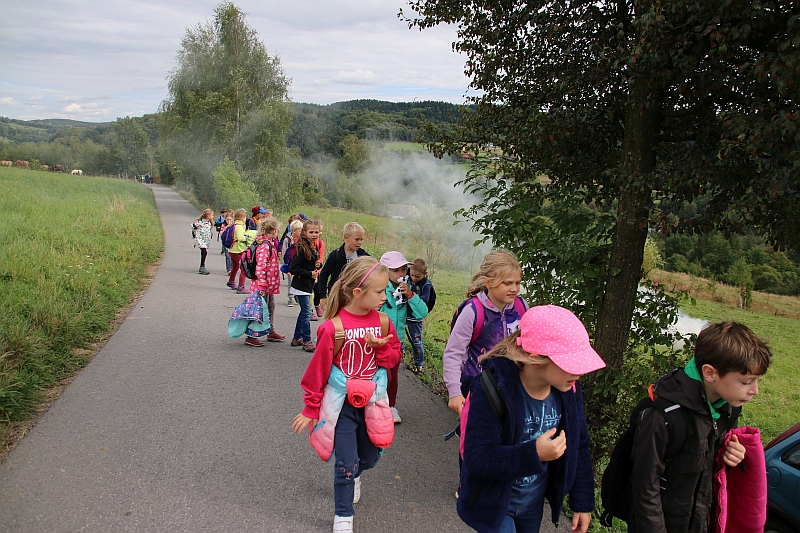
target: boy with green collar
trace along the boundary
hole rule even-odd
[[[664,412],[657,408],[646,408],[637,424],[633,449],[633,468],[631,477],[633,500],[633,514],[628,533],[706,533],[713,518],[713,465],[728,431],[734,427],[741,407],[758,393],[758,383],[771,363],[771,354],[768,346],[745,326],[735,321],[708,325],[698,336],[695,348],[695,355],[683,369],[675,369],[659,379],[654,391],[656,396],[664,398],[686,410],[687,428],[683,445],[675,455],[667,457],[669,433]],[[745,449],[734,435],[725,449],[723,460],[730,468],[738,465],[745,459]]]

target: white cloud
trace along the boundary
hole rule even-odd
[[[177,63],[176,57],[187,29],[210,19],[219,0],[122,0],[100,3],[93,0],[40,0],[36,2],[8,2],[0,19],[0,64],[0,114],[20,118],[52,118],[64,113],[75,119],[111,121],[120,116],[154,113],[168,94],[167,77]],[[248,15],[248,22],[258,33],[270,54],[278,55],[287,76],[292,80],[290,96],[293,101],[324,104],[358,98],[373,98],[397,101],[428,99],[462,102],[469,81],[464,77],[464,58],[452,52],[451,46],[456,30],[452,27],[437,27],[423,31],[411,30],[395,16],[405,1],[395,3],[382,0],[339,0],[317,1],[239,0],[235,3]]]
[[[370,70],[363,71],[359,69],[351,72],[340,71],[330,80],[335,83],[357,85],[378,85],[378,77]]]

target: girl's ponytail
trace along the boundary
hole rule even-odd
[[[470,298],[483,291],[488,288],[494,287],[498,285],[505,279],[517,272],[521,272],[521,267],[516,257],[512,252],[505,250],[494,250],[485,256],[478,271],[472,278],[466,292],[466,298]]]

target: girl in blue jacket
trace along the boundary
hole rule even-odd
[[[592,348],[585,327],[571,311],[557,306],[535,306],[527,311],[521,321],[519,330],[505,339],[481,358],[482,367],[494,378],[505,415],[502,423],[496,414],[480,379],[473,380],[461,417],[462,453],[461,488],[457,506],[460,517],[471,527],[482,533],[537,533],[540,527],[545,499],[551,504],[553,522],[557,525],[565,494],[570,495],[570,506],[573,511],[572,530],[583,533],[587,531],[594,504],[594,484],[589,440],[579,376],[606,366]]]

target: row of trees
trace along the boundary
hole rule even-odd
[[[653,291],[640,291],[644,250],[650,228],[672,233],[755,227],[773,244],[798,249],[800,238],[797,180],[800,157],[797,126],[800,52],[800,26],[797,3],[786,1],[598,1],[509,3],[499,0],[411,0],[409,25],[424,29],[440,24],[457,24],[458,36],[453,48],[467,56],[466,71],[476,92],[473,108],[454,129],[430,128],[429,145],[437,154],[456,153],[468,142],[484,147],[490,142],[518,159],[477,165],[464,184],[485,200],[464,213],[492,242],[515,250],[538,284],[529,287],[533,301],[560,303],[576,310],[586,323],[608,368],[589,379],[588,394],[596,394],[589,413],[599,454],[623,424],[625,392],[655,378],[651,373],[675,362],[655,346],[670,343],[661,332],[674,313],[658,311],[667,300],[653,306]],[[707,196],[708,208],[697,218],[670,217],[700,196]],[[647,369],[646,377],[631,369]]]

